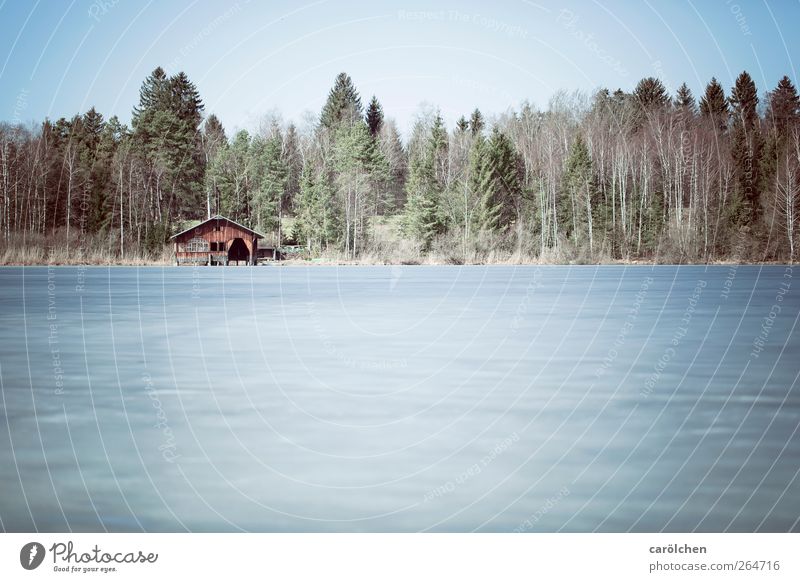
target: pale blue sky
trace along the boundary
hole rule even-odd
[[[477,106],[488,115],[502,112],[526,99],[543,107],[557,89],[592,91],[598,87],[631,89],[642,76],[660,76],[671,90],[686,80],[697,96],[713,74],[728,90],[738,72],[747,68],[764,94],[784,73],[797,80],[793,55],[800,55],[800,2],[647,0],[642,2],[616,0],[555,2],[510,0],[487,2],[421,1],[395,2],[291,1],[255,2],[94,0],[0,0],[0,121],[24,121],[68,116],[94,105],[107,116],[116,114],[128,122],[142,80],[158,64],[171,74],[183,69],[198,86],[209,113],[216,112],[229,132],[238,128],[255,129],[264,114],[276,108],[288,119],[300,121],[305,110],[317,114],[338,71],[348,71],[366,102],[374,92],[405,133],[421,101],[439,106],[449,123]]]

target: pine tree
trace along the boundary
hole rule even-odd
[[[685,112],[691,115],[697,114],[697,106],[693,94],[685,82],[677,89],[674,105],[677,110]]]
[[[444,190],[445,183],[447,179],[448,153],[449,147],[448,134],[441,113],[437,111],[432,124],[429,141],[429,146],[433,160],[434,168],[434,178],[436,181],[436,190],[440,192]]]
[[[220,213],[219,187],[217,181],[218,176],[213,167],[215,161],[221,149],[227,145],[227,139],[224,128],[216,115],[212,114],[205,121],[201,137],[205,168],[204,179],[206,195],[206,207],[207,217]]]
[[[373,95],[368,106],[365,119],[371,135],[374,139],[379,134],[383,125],[384,117],[382,106],[374,95]]]
[[[180,72],[169,79],[169,88],[172,102],[171,108],[179,118],[189,127],[196,131],[202,120],[202,112],[204,108],[203,104],[196,86],[192,83],[184,72]]]
[[[765,120],[766,135],[762,152],[762,162],[760,167],[761,191],[771,193],[769,200],[773,211],[772,216],[777,218],[782,224],[781,230],[788,235],[789,257],[793,261],[795,243],[796,217],[800,216],[800,194],[798,187],[800,180],[800,160],[793,146],[797,145],[796,137],[800,122],[800,101],[795,87],[788,77],[784,76],[778,83],[775,89],[768,93]]]
[[[758,219],[760,212],[760,191],[759,168],[762,143],[758,125],[757,105],[758,99],[756,85],[746,70],[738,76],[731,94],[730,102],[732,107],[733,126],[732,131],[732,152],[737,189],[735,202],[743,203],[738,216],[738,222],[752,224]]]
[[[521,199],[522,189],[518,156],[509,138],[496,127],[489,140],[476,140],[472,157],[470,175],[473,181],[472,187],[479,197],[479,204],[475,217],[475,227],[479,230],[487,231],[506,230],[515,219]]]
[[[211,114],[205,121],[203,131],[205,140],[214,147],[218,147],[227,140],[224,128],[218,118],[215,114]]]
[[[106,205],[106,189],[108,178],[108,164],[110,157],[113,153],[113,144],[103,144],[102,150],[100,146],[105,128],[103,116],[92,107],[75,126],[78,133],[73,136],[79,141],[79,164],[82,186],[82,190],[78,213],[82,236],[99,231],[103,224],[103,215],[107,212]],[[102,151],[108,148],[112,148],[111,152]]]
[[[169,79],[159,66],[145,81],[140,91],[140,103],[134,110],[133,120],[134,134],[138,152],[145,158],[155,185],[154,220],[163,224],[174,214],[193,216],[202,216],[202,198],[205,163],[201,137],[198,130],[202,115],[203,106],[196,88],[182,72]]]
[[[277,245],[282,244],[281,224],[283,215],[283,209],[287,188],[288,169],[283,154],[283,138],[281,133],[276,127],[266,140],[259,139],[252,149],[254,173],[254,191],[252,197],[252,212],[251,221],[259,229],[265,231],[277,229]]]
[[[105,232],[111,228],[114,219],[113,208],[115,201],[113,189],[114,185],[112,177],[113,160],[125,130],[115,115],[102,125],[96,149],[92,180],[93,186],[90,207],[89,228],[90,232]]]
[[[573,143],[567,160],[563,179],[565,194],[562,198],[560,216],[563,222],[561,228],[579,245],[583,244],[586,235],[589,248],[591,253],[593,244],[593,226],[592,203],[595,188],[593,173],[593,166],[589,150],[582,136],[578,135]]]
[[[213,164],[212,170],[216,176],[216,182],[219,189],[220,213],[234,220],[247,224],[251,223],[251,197],[254,178],[254,162],[258,155],[259,143],[253,144],[251,152],[251,140],[247,131],[241,129],[234,137],[231,143],[220,148]]]
[[[342,71],[337,77],[321,113],[320,123],[323,128],[334,131],[342,124],[352,124],[361,119],[362,115],[362,106],[360,97],[350,77]]]
[[[406,153],[401,140],[399,132],[394,121],[390,119],[383,125],[379,140],[379,147],[388,165],[389,173],[388,183],[386,185],[387,196],[391,201],[390,207],[392,210],[402,208],[404,201],[405,183],[408,163]]]
[[[298,137],[296,128],[294,124],[290,123],[287,128],[284,138],[282,157],[287,170],[284,212],[291,212],[294,207],[295,200],[300,188],[300,176],[302,171],[303,161]]]
[[[202,191],[205,169],[205,158],[202,145],[202,136],[199,130],[204,107],[197,88],[183,71],[169,79],[172,101],[172,110],[180,122],[180,127],[183,140],[181,146],[183,156],[179,161],[179,167],[175,185],[177,209],[179,214],[197,217],[203,216]]]
[[[711,122],[713,127],[723,132],[728,126],[729,116],[728,100],[725,98],[724,90],[718,81],[713,77],[706,87],[704,95],[700,101],[700,112],[703,117]]]
[[[143,113],[152,110],[159,110],[168,108],[171,100],[171,93],[168,79],[164,70],[159,66],[145,79],[139,92],[139,105],[133,109],[133,125],[136,129],[137,122]]]
[[[758,118],[757,111],[758,98],[755,83],[747,72],[743,71],[737,78],[734,86],[731,92],[730,103],[732,107],[732,112],[735,124],[738,123],[748,129],[754,129]]]
[[[368,218],[374,214],[370,210],[370,206],[374,200],[374,189],[376,181],[375,166],[376,160],[375,153],[377,149],[366,125],[362,120],[351,125],[343,125],[337,131],[334,137],[334,146],[332,154],[333,168],[335,172],[335,182],[344,212],[344,230],[343,234],[344,250],[348,257],[355,258],[364,249],[368,236]]]
[[[458,132],[462,133],[466,133],[469,128],[469,121],[462,115],[456,123],[456,128]]]
[[[444,189],[439,168],[441,162],[446,156],[446,134],[441,116],[437,113],[426,139],[417,152],[412,155],[409,164],[409,175],[406,184],[407,197],[403,219],[403,229],[405,234],[420,242],[423,251],[429,250],[435,237],[444,230],[445,225],[441,210],[441,199]]]
[[[666,107],[670,101],[668,93],[662,82],[658,79],[653,77],[649,77],[640,80],[635,89],[633,94],[639,104],[645,112],[651,112],[658,109]]]
[[[787,136],[797,125],[800,120],[800,98],[794,85],[788,77],[784,76],[779,82],[776,88],[768,94],[768,99],[766,117],[767,122],[775,133],[783,137]]]
[[[483,117],[481,113],[477,107],[470,116],[469,126],[474,137],[475,136],[481,134],[484,127],[484,122]]]
[[[318,253],[336,242],[341,230],[341,217],[335,202],[334,191],[329,179],[329,172],[323,168],[316,168],[312,163],[308,163],[303,168],[300,180],[300,188],[296,208],[296,217],[293,235],[296,239],[305,243],[307,249],[312,253]]]

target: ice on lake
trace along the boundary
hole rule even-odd
[[[796,385],[800,364],[800,294],[785,266],[684,266],[464,267],[129,268],[26,267],[0,269],[0,378],[2,385],[0,432],[0,525],[8,531],[795,531],[800,515],[800,394]]]

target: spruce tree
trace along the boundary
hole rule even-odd
[[[479,205],[475,217],[475,225],[478,230],[493,231],[507,229],[515,218],[515,214],[520,202],[522,190],[518,156],[509,138],[496,127],[489,140],[476,140],[471,162],[470,175],[473,181],[472,187],[478,194]]]
[[[404,233],[420,243],[423,251],[429,250],[435,237],[444,231],[445,225],[441,210],[441,203],[444,187],[440,170],[440,163],[446,156],[446,133],[441,115],[437,113],[424,143],[411,157],[409,164],[409,175],[406,183],[407,199],[404,211],[403,226]]]
[[[139,93],[139,105],[133,109],[133,125],[136,130],[137,122],[142,114],[150,110],[156,110],[168,108],[171,100],[171,93],[168,79],[164,70],[159,66],[146,78],[141,87]]]
[[[316,164],[308,163],[303,168],[300,180],[300,187],[297,201],[294,231],[293,235],[296,239],[304,242],[308,250],[313,253],[318,253],[336,242],[340,232],[341,217],[334,199],[334,192],[329,179],[329,172],[322,168],[317,168]]]
[[[217,182],[218,178],[217,168],[215,163],[220,151],[228,144],[224,128],[216,115],[212,114],[205,120],[201,137],[205,164],[204,181],[206,196],[207,217],[220,213],[219,187]]]
[[[389,168],[389,178],[385,188],[391,202],[389,206],[393,209],[401,209],[404,203],[405,184],[407,168],[407,156],[395,123],[390,119],[383,126],[379,139],[379,146]]]
[[[721,85],[713,76],[711,80],[707,85],[703,96],[700,101],[700,113],[702,117],[710,121],[713,127],[721,131],[727,129],[730,115],[728,105],[728,101],[725,96],[724,90]]]
[[[800,98],[795,87],[788,76],[784,76],[778,83],[775,89],[768,94],[768,102],[766,116],[766,121],[775,133],[783,137],[789,134],[789,132],[797,126],[798,120],[800,120]]]
[[[479,135],[482,131],[484,127],[484,122],[483,117],[479,109],[477,107],[471,115],[469,123],[470,128],[473,136]]]
[[[247,130],[240,130],[233,138],[231,142],[220,149],[213,170],[217,175],[217,184],[219,189],[220,207],[220,213],[236,221],[251,225],[252,203],[251,197],[254,178],[254,161],[258,159],[264,143],[254,140],[252,144]]]
[[[226,141],[226,137],[224,128],[217,116],[211,113],[205,121],[203,128],[204,138],[209,144],[213,144],[217,148],[222,142]]]
[[[251,221],[257,228],[265,231],[277,229],[277,245],[282,243],[281,223],[283,214],[283,209],[287,188],[288,169],[283,156],[283,138],[281,132],[276,128],[266,140],[260,140],[258,145],[254,145],[254,191],[252,197],[252,214]]]
[[[344,212],[343,249],[350,258],[355,258],[362,251],[369,236],[369,219],[374,215],[375,189],[383,179],[381,175],[386,168],[381,162],[381,157],[365,123],[360,121],[351,125],[344,125],[339,128],[334,136],[334,145],[332,153],[332,166],[335,173],[335,181]]]
[[[299,191],[300,176],[302,171],[303,162],[299,139],[295,125],[291,122],[287,128],[284,138],[282,157],[287,171],[285,204],[284,211],[291,211],[294,206],[294,202]]]
[[[757,107],[758,99],[756,85],[746,70],[738,76],[731,94],[730,101],[732,108],[733,125],[732,130],[732,153],[737,188],[734,203],[741,203],[743,207],[736,212],[738,222],[751,224],[757,221],[760,211],[760,193],[759,168],[762,143],[758,123]]]
[[[180,72],[169,79],[169,87],[171,99],[171,108],[182,122],[196,131],[202,120],[202,112],[204,108],[203,104],[196,86],[192,83],[184,72]]]
[[[102,115],[93,108],[81,117],[80,123],[75,124],[77,132],[74,136],[79,141],[79,164],[82,187],[81,197],[78,214],[82,233],[95,233],[101,230],[104,222],[104,216],[107,212],[107,200],[108,170],[113,152],[114,144],[107,141],[110,136],[106,132],[106,125]]]
[[[563,180],[565,191],[564,195],[561,199],[560,210],[561,227],[578,245],[583,244],[585,233],[591,241],[592,234],[592,226],[591,202],[594,196],[593,166],[589,150],[582,136],[578,135],[572,145],[566,164]]]
[[[174,214],[197,217],[204,214],[202,198],[205,163],[201,136],[198,131],[202,116],[203,106],[196,88],[183,72],[167,79],[165,72],[159,67],[145,80],[140,91],[140,101],[133,114],[134,136],[138,151],[142,153],[157,188],[156,197],[159,201],[155,218],[164,224]]]
[[[350,77],[342,71],[337,77],[321,113],[320,123],[323,128],[333,131],[343,124],[351,124],[362,118],[362,106],[360,97]]]
[[[374,139],[379,134],[383,125],[384,116],[382,107],[377,98],[373,95],[368,106],[365,119],[371,135]]]
[[[693,115],[697,112],[697,106],[693,94],[685,82],[677,89],[674,105],[676,109]]]
[[[753,129],[758,119],[757,112],[758,99],[757,90],[754,81],[746,71],[743,71],[737,78],[734,86],[731,92],[730,102],[732,109],[732,113],[734,120],[734,124],[738,123],[747,129]]]
[[[648,77],[639,81],[634,91],[634,95],[639,104],[645,112],[650,112],[667,106],[670,101],[667,91],[663,84],[659,79],[652,77]]]
[[[791,138],[800,125],[800,100],[793,84],[788,77],[784,76],[775,88],[767,94],[767,105],[765,115],[765,134],[760,170],[761,188],[762,192],[771,192],[773,201],[781,219],[791,222],[793,216],[800,214],[800,208],[796,208],[797,204],[793,204],[791,184],[797,180],[796,153],[792,151]],[[793,231],[787,225],[784,229],[788,228],[788,233]],[[790,248],[794,242],[790,239]]]

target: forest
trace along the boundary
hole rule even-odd
[[[265,234],[270,243],[301,245],[305,259],[371,263],[577,263],[640,262],[679,263],[795,261],[800,207],[800,98],[788,76],[761,95],[749,73],[741,72],[728,92],[712,77],[698,101],[685,83],[672,95],[658,78],[643,78],[632,91],[600,89],[593,94],[559,92],[542,110],[527,102],[488,118],[475,108],[448,128],[438,109],[422,105],[405,140],[374,95],[365,104],[350,76],[339,73],[321,111],[298,126],[275,113],[266,116],[257,131],[228,134],[214,113],[207,114],[197,88],[183,72],[170,76],[159,66],[143,81],[129,128],[114,116],[107,119],[93,108],[84,113],[38,124],[0,123],[0,264],[87,263],[147,264],[170,261],[168,238],[191,222],[219,213]]]

